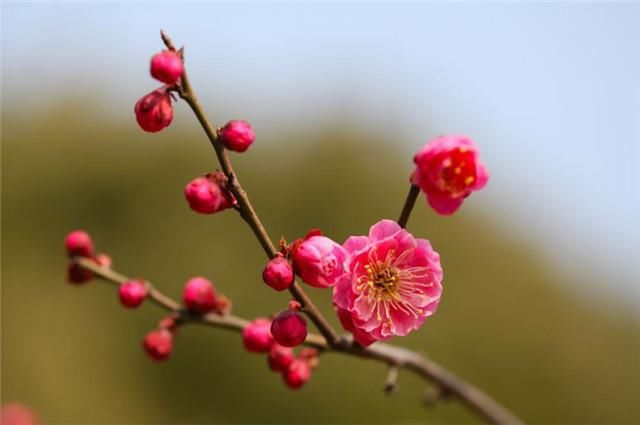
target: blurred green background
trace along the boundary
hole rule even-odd
[[[406,193],[412,155],[423,142],[441,133],[466,133],[477,139],[492,178],[486,189],[471,196],[457,215],[437,217],[421,196],[408,227],[416,236],[428,238],[442,257],[445,289],[438,313],[417,333],[391,342],[419,350],[494,396],[529,423],[580,424],[640,424],[640,333],[637,272],[638,140],[639,58],[631,47],[637,33],[638,6],[393,5],[192,4],[179,10],[171,3],[59,3],[10,3],[2,4],[2,401],[19,401],[32,407],[44,424],[295,423],[475,423],[479,420],[454,401],[424,409],[419,402],[426,383],[401,372],[399,393],[389,397],[381,391],[387,371],[380,364],[332,354],[325,355],[310,384],[293,393],[266,366],[265,358],[244,352],[238,334],[194,326],[181,330],[172,360],[155,365],[142,353],[141,339],[163,315],[153,304],[131,312],[120,307],[113,287],[97,281],[78,288],[65,283],[64,235],[77,227],[90,231],[99,251],[111,254],[118,272],[147,278],[176,299],[185,281],[194,275],[205,275],[234,300],[234,313],[248,318],[284,309],[289,298],[267,289],[259,277],[266,258],[236,213],[200,216],[190,212],[181,192],[188,181],[217,167],[212,150],[184,103],[177,103],[173,126],[156,135],[143,133],[135,124],[132,107],[138,97],[156,87],[147,74],[148,58],[159,49],[158,28],[167,28],[178,44],[185,44],[193,82],[214,123],[242,117],[253,123],[259,137],[248,153],[231,158],[272,238],[295,239],[316,226],[340,243],[351,234],[363,234],[380,218],[397,218]],[[333,321],[329,291],[307,290]]]
[[[138,312],[120,308],[113,287],[96,281],[78,288],[65,284],[64,234],[75,227],[90,230],[99,250],[112,254],[116,268],[128,275],[145,277],[176,298],[184,281],[192,275],[206,275],[233,299],[235,313],[246,317],[265,315],[285,307],[287,296],[268,290],[259,278],[264,256],[249,231],[232,211],[210,217],[193,214],[182,199],[182,188],[193,176],[213,169],[216,160],[184,104],[177,105],[176,125],[157,135],[142,134],[132,122],[122,126],[84,108],[89,98],[77,98],[39,115],[7,108],[3,112],[2,318],[3,400],[22,400],[34,408],[45,423],[454,423],[477,421],[454,401],[426,410],[418,403],[425,383],[402,373],[399,393],[389,398],[381,392],[385,371],[380,364],[327,354],[310,384],[299,393],[286,390],[279,377],[268,370],[263,357],[244,352],[237,334],[191,326],[180,332],[172,361],[155,365],[142,354],[139,340],[162,316],[156,306],[144,305]],[[443,257],[445,291],[441,307],[420,332],[394,342],[427,352],[437,361],[486,390],[531,423],[638,423],[638,325],[625,311],[595,309],[587,299],[567,290],[562,276],[542,260],[536,250],[521,243],[488,217],[467,209],[449,219],[434,215],[421,197],[408,228],[417,235],[429,238]],[[273,237],[295,238],[316,226],[340,242],[351,234],[365,234],[370,224],[384,217],[396,218],[404,198],[410,159],[364,130],[338,125],[305,135],[305,145],[292,143],[285,148],[259,140],[248,154],[233,157],[241,177]],[[308,290],[331,317],[330,291]],[[468,202],[476,202],[483,194],[478,192]]]

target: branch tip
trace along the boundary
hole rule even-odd
[[[389,367],[385,384],[383,388],[384,392],[389,395],[393,394],[393,393],[397,392],[397,381],[398,377],[399,369],[398,365],[393,364],[389,366]]]

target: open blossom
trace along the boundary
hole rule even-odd
[[[418,186],[426,194],[429,205],[438,213],[444,215],[453,214],[462,204],[465,198],[475,191],[482,189],[486,184],[489,177],[486,169],[480,160],[477,145],[467,136],[441,136],[426,144],[414,157],[416,168],[412,176],[412,182]]]
[[[343,264],[347,256],[343,248],[338,244],[327,237],[316,234],[311,234],[294,249],[293,256],[293,260],[294,268],[296,272],[304,282],[312,286],[322,288],[333,286],[344,273]]]
[[[367,346],[378,340],[384,340],[396,335],[404,336],[420,327],[428,316],[434,313],[440,300],[442,273],[439,256],[432,248],[428,240],[415,238],[395,222],[390,220],[382,220],[372,226],[368,236],[351,236],[343,245],[349,256],[345,264],[347,272],[334,287],[333,300],[339,318],[344,328],[353,333],[355,341],[362,345]]]

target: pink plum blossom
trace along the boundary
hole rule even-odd
[[[297,245],[293,252],[293,262],[295,271],[305,283],[315,287],[324,288],[333,286],[344,273],[343,264],[347,256],[345,250],[338,244],[327,237],[312,233],[298,245]]]
[[[474,191],[482,189],[486,184],[489,177],[488,172],[479,158],[479,152],[477,146],[468,136],[440,136],[425,145],[414,157],[416,168],[411,178],[413,184],[417,185],[425,194],[429,204],[438,214],[449,215],[457,211],[465,199]]]
[[[442,290],[442,270],[438,253],[434,252],[428,240],[415,238],[395,222],[390,220],[382,220],[372,226],[368,236],[352,236],[342,245],[350,256],[345,263],[347,273],[343,275],[334,288],[333,301],[339,318],[344,328],[353,334],[355,341],[363,346],[367,346],[378,340],[385,340],[395,335],[403,336],[421,327],[427,317],[434,313],[439,303]]]

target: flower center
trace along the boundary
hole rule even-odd
[[[374,263],[369,263],[364,266],[370,283],[374,288],[392,291],[399,279],[399,273],[396,268],[384,262],[377,261]]]
[[[392,326],[392,312],[396,310],[415,317],[425,314],[423,308],[415,306],[412,301],[425,296],[425,289],[434,284],[431,282],[425,282],[424,279],[429,276],[429,269],[425,266],[412,266],[405,263],[406,258],[414,251],[409,248],[396,257],[396,252],[392,249],[386,252],[385,260],[381,260],[375,247],[369,253],[369,259],[363,266],[365,272],[358,277],[356,289],[363,294],[374,313],[377,320],[387,326]]]
[[[450,157],[444,160],[440,172],[439,186],[443,190],[450,192],[452,196],[457,197],[464,195],[470,186],[475,182],[476,176],[475,164],[471,153],[465,146],[453,151]]]

